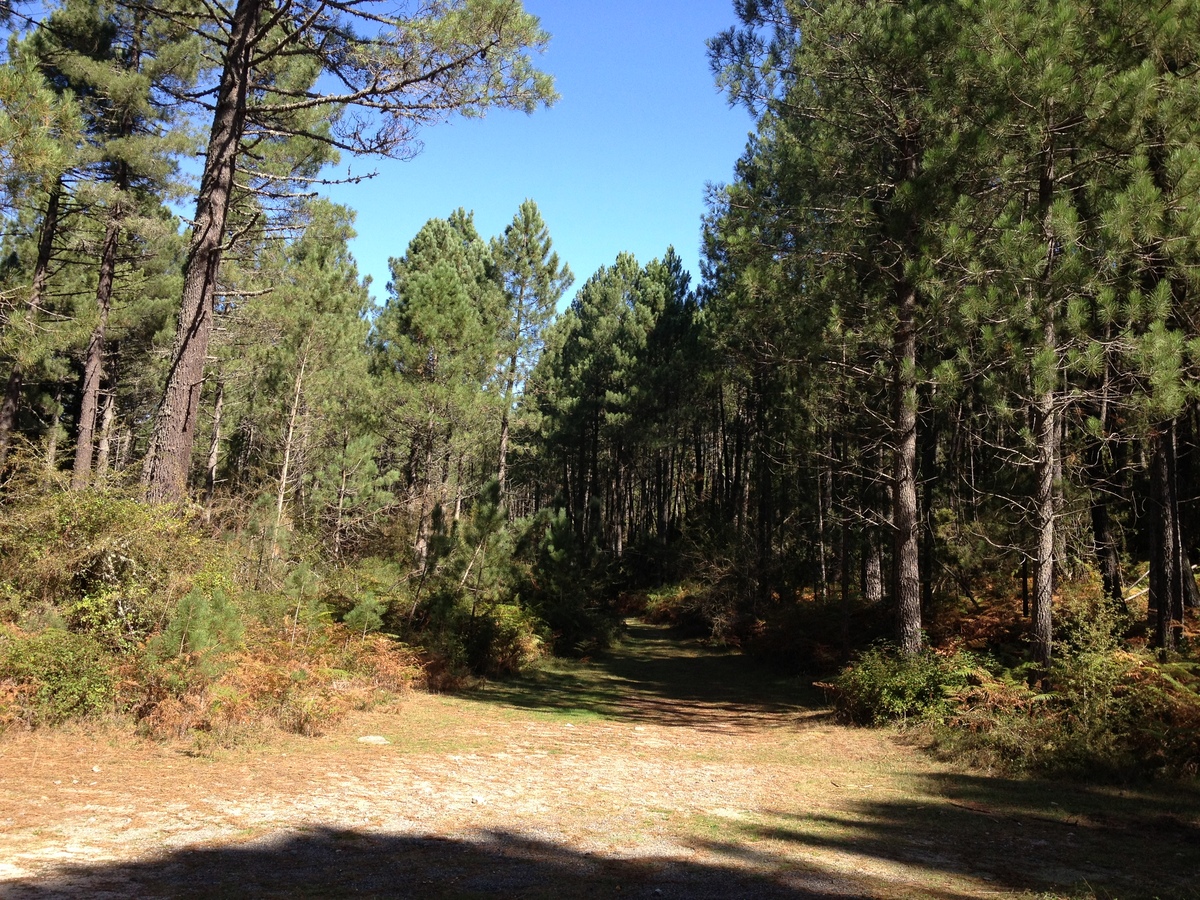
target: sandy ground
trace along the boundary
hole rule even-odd
[[[326,736],[305,739],[269,735],[239,748],[198,752],[190,745],[163,745],[117,731],[13,733],[0,740],[0,896],[10,898],[83,897],[823,897],[1186,896],[1200,869],[1200,829],[1188,809],[1158,795],[1042,786],[950,771],[891,732],[841,728],[797,686],[778,681],[761,693],[744,660],[683,644],[648,626],[637,626],[622,651],[581,671],[458,697],[413,694],[394,712],[357,715]]]

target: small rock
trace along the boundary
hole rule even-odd
[[[486,805],[486,800],[481,797],[476,796],[472,798],[472,803],[478,805]]]
[[[94,765],[92,768],[93,773],[100,773],[102,768],[98,765]]]
[[[391,742],[383,736],[364,736],[357,739],[359,743],[374,745],[387,745]]]

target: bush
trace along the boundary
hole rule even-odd
[[[194,521],[164,507],[146,504],[115,490],[33,493],[28,499],[7,505],[0,520],[0,615],[27,631],[63,626],[92,636],[109,650],[120,651],[136,645],[159,625],[172,602],[186,591],[211,554]]]
[[[978,660],[964,651],[943,656],[929,649],[912,656],[903,656],[887,645],[878,645],[864,653],[841,673],[834,684],[836,706],[845,717],[859,724],[878,725],[894,721],[943,719],[952,709],[954,696],[966,687],[971,676],[979,667]]]
[[[472,670],[481,675],[499,677],[519,674],[544,656],[543,642],[537,631],[540,623],[527,611],[510,604],[499,604],[477,617],[471,625],[467,643],[468,657]]]
[[[272,723],[283,730],[308,735],[318,734],[337,723],[349,711],[369,707],[404,693],[422,678],[421,669],[414,654],[398,642],[382,636],[350,635],[342,626],[327,624],[310,631],[302,643],[294,644],[285,633],[260,626],[247,627],[239,649],[226,654],[220,667],[196,664],[196,658],[185,655],[161,658],[149,653],[138,659],[127,683],[132,694],[126,700],[139,719],[143,731],[155,737],[181,737],[198,732],[229,740],[248,730]]]
[[[977,766],[1013,773],[1120,779],[1161,776],[1194,777],[1200,770],[1200,694],[1196,692],[1195,664],[1160,664],[1148,656],[1117,649],[1073,654],[1057,660],[1038,691],[1023,683],[1019,670],[980,684],[955,698],[959,709],[945,721],[948,727],[938,730],[935,741],[941,749]]]
[[[7,632],[0,643],[0,681],[7,680],[24,689],[22,707],[28,724],[55,724],[74,718],[112,711],[116,693],[115,663],[99,643],[90,637],[52,628],[32,636],[13,631]]]

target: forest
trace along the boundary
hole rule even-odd
[[[398,6],[366,0],[62,0],[2,7],[9,41],[0,68],[0,730],[120,714],[151,735],[230,734],[262,720],[305,735],[412,683],[441,690],[521,672],[549,655],[592,656],[619,639],[624,617],[643,614],[816,680],[850,721],[928,723],[939,747],[976,763],[1023,771],[1194,777],[1200,765],[1200,658],[1196,655],[1200,534],[1200,4],[1193,0],[734,0],[730,28],[707,47],[715,84],[756,121],[732,182],[708,187],[701,276],[693,281],[673,248],[648,261],[625,254],[577,281],[532,198],[499,235],[480,235],[470,210],[447,210],[396,251],[378,304],[350,252],[355,213],[318,196],[345,158],[413,155],[422,129],[496,108],[536,112],[557,96],[535,56],[551,39],[517,0],[451,0]]]

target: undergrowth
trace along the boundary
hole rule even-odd
[[[150,506],[116,488],[69,492],[45,486],[0,501],[0,728],[45,726],[86,717],[130,716],[147,735],[211,735],[223,741],[264,726],[312,735],[329,727],[348,711],[387,701],[418,682],[435,690],[453,689],[475,679],[517,675],[549,653],[585,655],[611,642],[619,620],[598,585],[579,577],[588,548],[579,545],[565,517],[545,514],[530,520],[508,521],[494,483],[486,488],[469,515],[453,522],[436,509],[426,557],[418,561],[404,538],[382,534],[370,553],[339,559],[304,531],[276,527],[274,502],[219,513],[210,523],[198,508]]]
[[[51,726],[74,719],[128,717],[148,736],[175,737],[204,734],[225,742],[267,726],[312,735],[330,727],[350,710],[387,702],[423,679],[421,659],[411,648],[352,617],[349,624],[337,621],[334,607],[323,602],[321,583],[300,560],[275,560],[266,572],[250,564],[255,550],[236,534],[213,534],[195,512],[148,505],[117,491],[46,492],[6,506],[0,528],[0,728]]]
[[[979,768],[1008,773],[1114,780],[1162,777],[1193,778],[1200,773],[1200,661],[1180,656],[1165,661],[1126,639],[1139,617],[1102,599],[1091,583],[1067,586],[1059,600],[1056,657],[1048,669],[1000,654],[979,654],[959,650],[927,651],[907,659],[886,646],[872,648],[846,667],[832,686],[837,709],[850,720],[873,725],[902,721],[927,728],[936,753]]]

